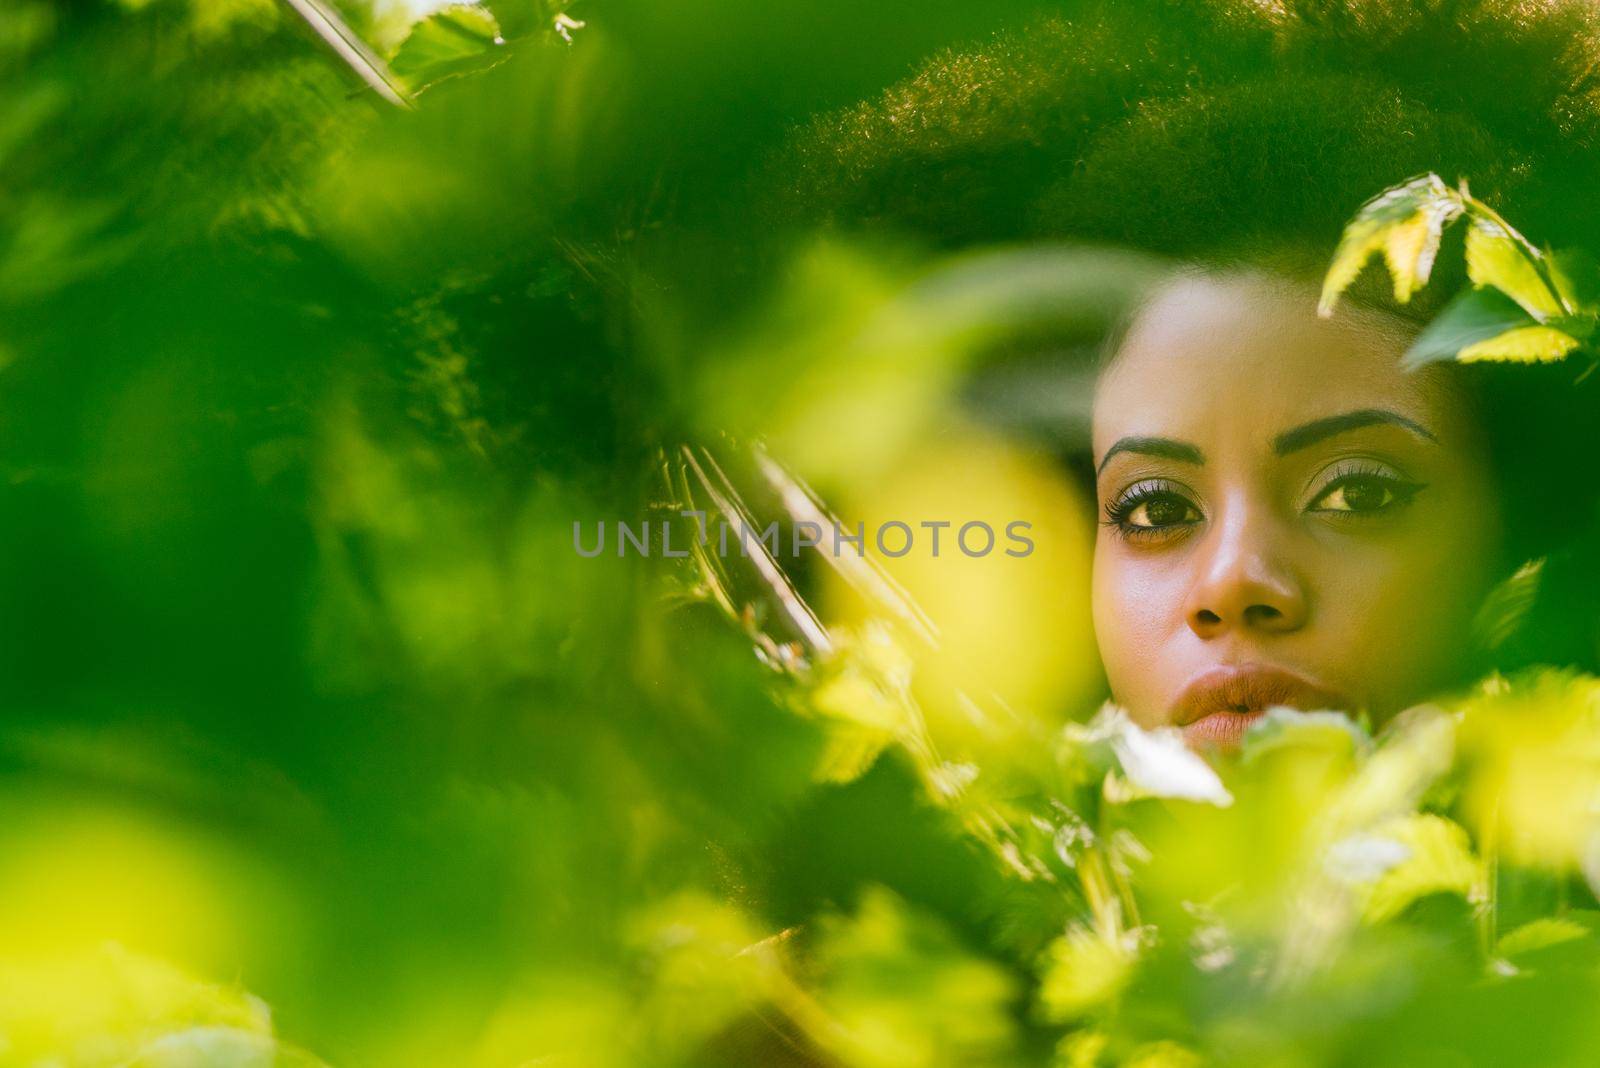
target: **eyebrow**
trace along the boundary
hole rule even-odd
[[[1274,453],[1281,456],[1310,446],[1327,438],[1343,433],[1375,425],[1391,425],[1400,427],[1430,441],[1437,442],[1437,437],[1424,426],[1395,412],[1384,409],[1361,409],[1312,421],[1278,435],[1273,442]]]
[[[1362,409],[1314,420],[1284,432],[1273,440],[1274,453],[1281,456],[1307,447],[1336,435],[1375,425],[1391,425],[1400,427],[1428,440],[1437,442],[1437,437],[1424,426],[1395,412],[1384,409]],[[1205,460],[1200,448],[1189,443],[1162,437],[1125,437],[1112,444],[1095,469],[1098,475],[1115,455],[1126,452],[1172,459],[1196,465],[1204,465]]]
[[[1103,471],[1108,462],[1119,453],[1134,453],[1171,459],[1198,465],[1204,465],[1204,458],[1199,448],[1191,444],[1168,438],[1156,437],[1124,437],[1115,442],[1107,451],[1096,469],[1097,474]]]

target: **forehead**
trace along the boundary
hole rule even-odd
[[[1093,439],[1097,456],[1116,439],[1127,435],[1176,437],[1200,443],[1244,437],[1259,441],[1309,420],[1364,408],[1386,408],[1432,426],[1448,421],[1452,404],[1446,385],[1433,373],[1407,374],[1399,365],[1412,336],[1404,322],[1382,313],[1346,306],[1331,320],[1316,316],[1316,292],[1311,286],[1252,274],[1189,276],[1164,286],[1141,310],[1096,390]]]

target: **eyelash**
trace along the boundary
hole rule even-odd
[[[1174,500],[1198,516],[1199,510],[1177,485],[1165,480],[1153,479],[1134,484],[1105,506],[1105,525],[1114,529],[1124,538],[1131,541],[1155,539],[1171,535],[1196,523],[1198,519],[1163,525],[1138,525],[1130,523],[1130,518],[1142,506],[1159,500]]]
[[[1312,505],[1328,497],[1337,490],[1364,483],[1378,483],[1393,499],[1378,508],[1366,511],[1308,508],[1319,514],[1337,517],[1341,520],[1360,520],[1391,513],[1406,506],[1427,486],[1423,483],[1409,481],[1400,476],[1387,466],[1374,461],[1357,459],[1342,461],[1335,465],[1312,501]]]
[[[1346,460],[1325,471],[1318,491],[1305,512],[1331,517],[1341,522],[1366,520],[1389,515],[1407,506],[1427,485],[1406,480],[1384,465],[1369,460]],[[1105,506],[1104,524],[1128,541],[1144,541],[1176,536],[1205,518],[1181,486],[1163,479],[1151,479],[1134,484]],[[1318,508],[1317,504],[1339,490],[1375,482],[1392,498],[1376,508],[1367,510]],[[1198,518],[1157,525],[1131,524],[1130,519],[1142,505],[1164,500],[1174,500]]]

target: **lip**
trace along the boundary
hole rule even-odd
[[[1190,747],[1238,748],[1246,730],[1272,707],[1289,707],[1304,711],[1343,708],[1347,702],[1337,691],[1296,672],[1267,664],[1226,665],[1204,671],[1185,686],[1171,707],[1169,718],[1181,728]]]

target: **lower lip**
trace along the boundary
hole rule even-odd
[[[1243,736],[1248,729],[1265,715],[1265,709],[1247,712],[1220,711],[1212,713],[1183,727],[1183,732],[1186,742],[1193,748],[1212,748],[1236,751],[1241,746]]]

